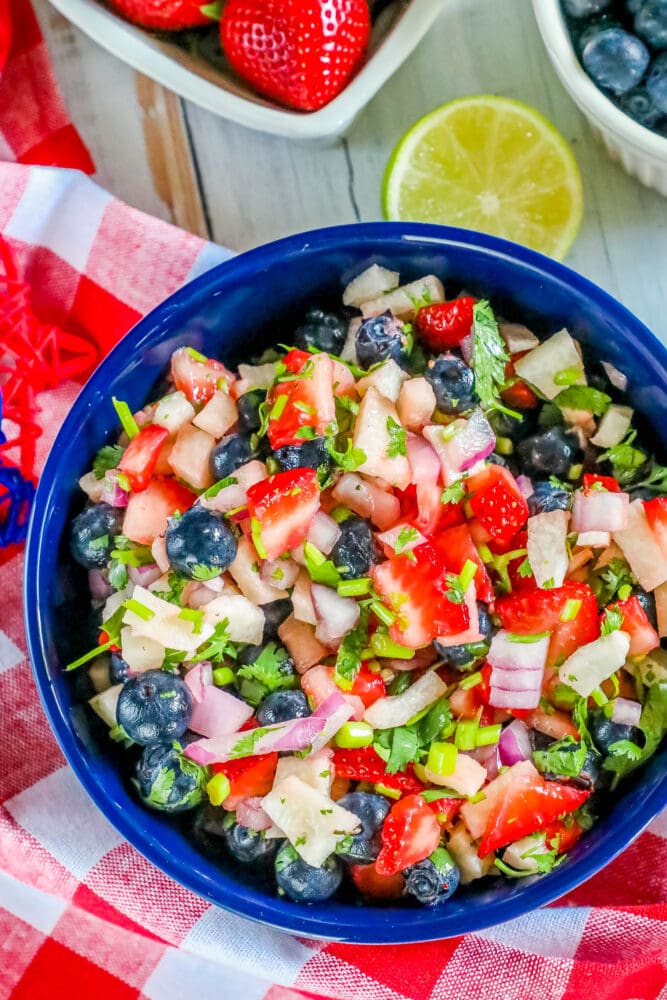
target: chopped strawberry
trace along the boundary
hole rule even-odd
[[[349,869],[352,880],[361,894],[370,899],[388,901],[397,900],[403,895],[405,888],[405,879],[401,872],[388,876],[379,874],[374,864],[367,865],[352,865]]]
[[[548,824],[543,831],[545,835],[545,841],[548,847],[555,847],[558,854],[563,854],[570,850],[576,843],[584,832],[582,827],[574,819],[570,819],[568,823],[561,821]]]
[[[317,708],[332,694],[337,694],[345,699],[354,711],[353,718],[358,721],[362,719],[367,706],[357,692],[349,691],[342,691],[336,684],[334,677],[334,667],[320,664],[311,667],[302,674],[301,681],[301,687],[310,700],[313,706]],[[382,684],[384,689],[384,682],[379,678]]]
[[[528,506],[511,472],[506,468],[496,465],[491,465],[468,477],[465,482],[469,495],[468,501],[473,512],[483,527],[496,539],[508,541],[524,526],[529,514]]]
[[[183,29],[213,24],[212,18],[202,12],[202,6],[199,0],[164,0],[160,3],[153,0],[110,0],[110,6],[128,20],[145,28],[162,31],[179,31]]]
[[[667,555],[667,497],[657,497],[643,503],[644,509],[649,526],[659,548],[663,554]]]
[[[508,383],[507,387],[501,391],[502,401],[510,407],[517,409],[533,409],[538,406],[539,400],[531,388],[522,380],[516,376],[513,361],[507,361],[505,368],[505,376]]]
[[[132,492],[136,493],[145,490],[149,483],[157,462],[162,446],[169,436],[169,432],[166,428],[153,424],[147,424],[141,428],[139,432],[130,442],[123,455],[119,464],[119,469],[127,478]]]
[[[394,803],[383,825],[381,834],[382,848],[374,864],[379,875],[391,876],[425,859],[436,850],[440,842],[440,827],[435,815],[420,795],[409,795]]]
[[[526,590],[499,598],[496,603],[496,611],[500,616],[503,627],[511,632],[524,635],[552,632],[547,661],[547,666],[561,663],[579,647],[595,640],[600,634],[596,597],[588,585],[569,581],[559,588]],[[576,614],[570,621],[561,622],[568,600],[582,601]]]
[[[324,435],[330,425],[335,419],[335,406],[333,386],[334,374],[332,361],[327,354],[308,355],[303,352],[291,351],[287,357],[305,354],[305,358],[294,359],[294,366],[301,362],[296,375],[290,376],[288,381],[279,381],[268,395],[269,419],[267,433],[271,446],[275,449],[292,444],[302,444],[310,437]]]
[[[437,636],[454,635],[465,630],[470,625],[470,616],[466,605],[452,602],[446,595],[450,593],[445,576],[445,567],[439,554],[430,543],[422,543],[408,555],[397,555],[378,565],[372,566],[371,573],[375,588],[395,615],[396,619],[389,629],[391,638],[400,644],[416,649],[429,643]]]
[[[181,347],[173,353],[171,361],[171,373],[177,390],[183,391],[188,399],[194,403],[203,403],[208,402],[219,388],[232,385],[236,378],[222,363],[213,359],[206,359],[193,349],[186,347]]]
[[[287,371],[291,374],[299,374],[304,366],[313,356],[311,353],[294,348],[287,352],[283,359],[283,363]]]
[[[183,513],[191,507],[197,499],[196,495],[172,478],[155,477],[142,492],[130,494],[123,522],[123,534],[132,541],[145,545],[151,545],[154,540],[166,532],[168,518],[174,516],[175,512]]]
[[[354,696],[359,697],[367,708],[380,699],[386,696],[386,686],[384,681],[379,673],[372,673],[367,666],[362,666],[356,675],[351,689],[350,694]]]
[[[447,302],[424,306],[418,310],[415,322],[420,341],[430,350],[438,352],[451,347],[457,347],[472,332],[474,297],[464,296]]]
[[[422,790],[424,786],[414,775],[411,764],[405,772],[387,773],[385,763],[372,746],[359,749],[334,749],[333,761],[336,777],[344,777],[359,781],[364,781],[383,784],[387,787],[414,794]]]
[[[449,797],[445,797],[428,802],[428,806],[437,817],[439,822],[444,823],[448,822],[454,818],[459,812],[463,803],[467,800]]]
[[[468,560],[475,562],[478,567],[474,580],[478,599],[491,604],[494,600],[494,592],[492,584],[484,563],[474,543],[468,525],[454,525],[439,532],[433,539],[433,545],[443,561],[447,571],[458,575]]]
[[[329,102],[343,90],[363,55],[370,36],[370,15],[367,0],[308,0],[287,0],[279,3],[262,0],[227,0],[223,7],[220,26],[222,48],[232,69],[263,94],[279,103],[305,111],[317,110]]]
[[[253,539],[259,555],[263,558],[271,560],[301,544],[306,537],[313,517],[319,508],[320,496],[316,470],[308,468],[300,468],[278,473],[251,486],[247,491],[248,510],[253,528]]]
[[[660,645],[660,638],[650,622],[636,595],[632,595],[627,600],[616,602],[608,607],[618,610],[623,616],[622,630],[630,636],[630,645],[628,653],[629,657],[643,656]]]
[[[583,477],[583,486],[584,490],[589,490],[596,484],[600,484],[603,488],[609,492],[622,492],[618,481],[613,477],[585,473]]]
[[[230,793],[224,801],[223,806],[225,810],[234,811],[242,799],[267,795],[273,786],[278,760],[278,752],[270,753],[213,764],[211,769],[215,773],[224,773],[229,780],[231,788]]]

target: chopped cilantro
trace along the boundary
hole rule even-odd
[[[237,484],[238,480],[233,476],[227,476],[217,482],[206,490],[204,492],[202,496],[207,499],[212,499],[217,496],[220,491],[230,485]]]
[[[396,554],[398,555],[404,552],[407,546],[418,539],[420,533],[413,527],[409,526],[401,529],[397,537],[393,547]],[[412,556],[413,560],[415,558],[412,552],[407,552],[408,557]]]
[[[294,437],[301,440],[314,440],[317,436],[315,429],[311,426],[302,426],[294,433]]]
[[[407,432],[393,417],[388,416],[386,422],[386,427],[390,440],[387,449],[387,457],[390,458],[407,455],[407,449],[406,442]]]
[[[446,504],[458,504],[465,498],[466,494],[464,483],[464,478],[458,480],[443,491],[441,495],[441,503]]]
[[[644,745],[641,747],[629,740],[620,740],[610,746],[609,753],[603,764],[604,769],[612,772],[615,776],[612,788],[622,778],[648,759],[657,749],[667,730],[667,679],[651,685],[646,696],[639,723],[639,727],[644,737]]]
[[[345,472],[351,472],[356,470],[366,461],[367,457],[366,453],[361,449],[353,446],[351,437],[346,441],[346,450],[342,452],[336,450],[332,439],[328,438],[326,444],[329,453],[336,464]]]
[[[93,462],[93,471],[96,478],[100,480],[104,478],[106,471],[117,468],[124,453],[124,449],[120,444],[114,445],[104,445],[98,452]]]
[[[220,569],[215,567],[210,567],[203,564],[196,564],[192,570],[192,577],[195,581],[204,582],[220,576]]]
[[[601,636],[609,636],[614,631],[620,630],[623,624],[623,614],[617,609],[608,608],[601,622]]]
[[[273,727],[259,727],[255,729],[247,732],[236,742],[229,754],[229,758],[232,760],[252,755],[255,747],[261,738],[274,729]],[[275,727],[276,731],[283,727]]]
[[[581,773],[588,751],[585,743],[576,741],[572,736],[568,736],[549,745],[546,749],[533,751],[533,759],[538,769],[542,772],[568,777],[576,777]]]
[[[639,471],[648,461],[647,456],[644,452],[634,447],[634,442],[637,435],[637,430],[630,430],[623,441],[601,453],[598,457],[598,462],[607,461],[611,464],[614,477],[618,480],[620,487],[625,488],[634,485]]]
[[[599,569],[595,569],[591,575],[589,580],[591,588],[595,594],[600,608],[605,606],[617,597],[622,589],[628,587],[632,590],[637,582],[627,563],[622,558],[612,558],[607,565]]]
[[[612,398],[600,390],[584,385],[571,385],[559,392],[554,401],[560,408],[591,411],[595,416],[601,416],[608,410]]]
[[[257,705],[269,694],[276,691],[294,689],[296,677],[293,672],[293,664],[286,650],[273,642],[269,642],[262,650],[258,657],[251,663],[242,665],[238,670],[237,676],[256,683],[248,688],[247,699],[253,706]]]
[[[170,590],[164,591],[152,591],[156,596],[172,604],[180,605],[182,600],[182,593],[185,586],[188,582],[187,578],[182,576],[174,571],[168,573],[167,582]]]
[[[370,612],[368,607],[362,607],[360,611],[360,618],[355,628],[345,635],[337,651],[334,679],[339,688],[350,691],[357,673],[361,667],[361,654],[366,646]]]
[[[496,319],[488,301],[480,300],[473,306],[473,343],[472,366],[474,373],[476,391],[483,409],[501,411],[521,420],[521,415],[507,409],[501,402],[500,392],[505,385],[505,366],[509,359],[505,343],[499,331]]]
[[[326,558],[315,546],[306,541],[303,548],[306,567],[313,582],[336,588],[342,578],[339,571],[331,560]]]
[[[518,574],[521,578],[526,578],[532,576],[532,568],[527,555],[519,566],[517,570]]]
[[[451,603],[458,604],[463,604],[465,599],[465,590],[462,585],[460,577],[452,573],[447,573],[445,577],[447,588],[445,591],[445,596]]]
[[[236,650],[229,640],[228,628],[229,624],[228,618],[216,624],[213,634],[197,652],[190,662],[198,662],[203,661],[220,662],[226,655],[236,659]]]

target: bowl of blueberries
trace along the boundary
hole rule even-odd
[[[549,56],[562,84],[587,118],[596,136],[601,139],[611,156],[622,164],[625,170],[648,186],[667,196],[667,0],[532,0],[539,28]]]

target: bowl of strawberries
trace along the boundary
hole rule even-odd
[[[298,139],[333,139],[345,131],[368,101],[405,60],[429,28],[440,8],[433,0],[295,0],[224,0],[203,5],[195,0],[54,0],[53,5],[91,38],[136,69],[189,100],[222,117],[256,130]]]

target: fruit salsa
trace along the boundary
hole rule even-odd
[[[172,353],[168,390],[137,413],[113,398],[122,431],[116,443],[104,445],[80,483],[89,501],[72,522],[71,552],[87,571],[100,644],[66,668],[83,668],[95,692],[88,702],[134,762],[133,787],[142,804],[167,814],[192,813],[192,834],[202,849],[268,875],[280,894],[300,903],[325,900],[341,889],[365,899],[441,905],[461,886],[490,875],[512,879],[549,873],[609,805],[617,785],[656,752],[667,724],[667,540],[667,471],[640,446],[622,372],[588,356],[565,328],[540,340],[528,327],[496,317],[490,303],[463,292],[451,300],[434,274],[401,285],[399,274],[374,264],[346,285],[339,312],[313,305],[295,328],[290,343],[232,371],[187,345]]]

